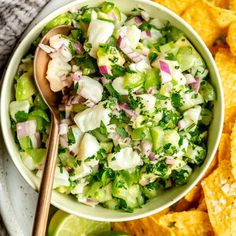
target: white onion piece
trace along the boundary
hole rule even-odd
[[[198,76],[197,78],[196,76],[195,81],[196,82],[190,83],[190,85],[193,90],[193,91],[198,92],[200,87],[201,80]]]

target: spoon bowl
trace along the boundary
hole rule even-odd
[[[48,147],[45,161],[43,174],[40,187],[39,194],[32,235],[35,236],[40,236],[45,235],[48,216],[50,205],[51,196],[56,165],[57,153],[58,148],[59,130],[59,113],[58,106],[60,102],[61,98],[61,94],[53,92],[50,88],[49,82],[46,78],[47,69],[50,58],[48,54],[39,47],[36,50],[34,60],[34,76],[35,82],[40,93],[45,102],[48,106],[51,112],[52,118],[50,133],[49,138]],[[72,27],[66,26],[59,26],[49,31],[42,39],[40,43],[47,45],[49,44],[49,40],[52,36],[57,34],[68,35]]]

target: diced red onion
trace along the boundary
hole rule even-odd
[[[149,88],[147,91],[148,94],[154,94],[154,89],[153,88]]]
[[[166,159],[166,164],[170,165],[174,165],[175,163],[175,161],[173,157],[169,156],[167,156]]]
[[[141,153],[142,151],[143,155],[148,156],[149,156],[149,155],[151,152],[152,148],[152,144],[147,140],[143,140],[141,143]]]
[[[123,37],[122,39],[121,35],[119,35],[118,40],[118,45],[120,46],[122,43]]]
[[[39,148],[41,145],[41,139],[40,134],[41,133],[38,132],[34,133],[35,134],[29,136],[32,144],[33,149],[34,148]]]
[[[30,120],[28,121],[17,123],[16,128],[17,131],[17,135],[18,139],[33,135],[36,133],[37,124],[35,120]]]
[[[162,83],[166,83],[172,80],[171,71],[169,66],[168,63],[164,62],[166,61],[160,60],[159,59],[159,64],[161,73]]]
[[[84,47],[83,49],[83,45],[78,42],[77,42],[73,44],[76,51],[82,54],[83,53],[85,52]]]
[[[181,130],[185,128],[185,124],[184,120],[180,120],[178,123],[178,127],[180,131]]]
[[[195,81],[196,82],[190,83],[190,85],[193,90],[193,91],[198,92],[199,91],[201,79],[198,77],[197,78],[196,76]]]
[[[141,15],[142,17],[145,21],[149,21],[150,17],[148,13],[145,11],[141,11]]]
[[[142,24],[142,19],[141,21],[140,17],[136,16],[135,15],[134,20],[138,27],[139,26]]]
[[[64,135],[68,133],[68,128],[69,130],[68,124],[64,123],[61,123],[59,126],[59,135]]]
[[[55,49],[45,44],[41,43],[38,45],[44,52],[45,52],[49,54],[50,53],[56,52],[55,51]]]
[[[142,23],[142,19],[139,18],[141,17],[136,16],[132,18],[128,21],[126,23],[127,26],[133,25],[140,26]]]
[[[77,154],[72,150],[69,152],[71,156],[75,156]]]
[[[160,70],[170,75],[171,75],[170,67],[169,67],[168,63],[164,62],[166,61],[160,60],[159,59]]]
[[[149,31],[145,31],[146,35],[149,37],[151,37],[151,32]]]
[[[187,81],[187,84],[191,84],[196,82],[195,77],[194,79],[193,75],[189,74],[186,74],[184,75]]]
[[[148,157],[150,161],[155,161],[156,160],[156,156],[155,153],[151,152]]]
[[[99,66],[99,70],[101,74],[111,74],[111,72],[109,68],[107,66],[103,65],[104,66]]]
[[[82,72],[81,71],[77,71],[73,73],[72,78],[73,81],[77,81],[81,80]]]
[[[119,109],[122,110],[124,110],[127,114],[133,118],[137,117],[136,116],[135,112],[133,111],[135,110],[131,110],[128,105],[129,104],[121,104],[120,106],[119,104]]]

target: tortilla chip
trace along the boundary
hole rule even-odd
[[[112,229],[118,231],[128,233],[131,235],[139,236],[144,235],[150,236],[163,235],[163,236],[166,235],[167,230],[162,231],[164,230],[156,223],[159,218],[169,212],[169,208],[168,208],[164,210],[151,216],[152,217],[146,217],[138,220],[134,220],[126,222],[116,222],[112,223]],[[163,232],[163,234],[160,233]]]
[[[168,8],[173,11],[179,15],[183,13],[189,6],[193,4],[196,0],[185,0],[181,1],[177,0],[155,0],[155,2],[159,3],[164,6]]]
[[[233,106],[235,107],[232,107],[225,109],[224,126],[223,131],[225,133],[231,134],[234,123],[236,120],[236,106]]]
[[[171,210],[176,212],[180,212],[189,210],[194,207],[194,204],[193,203],[188,201],[184,198],[181,199],[175,204],[171,206]]]
[[[211,224],[216,234],[216,235],[227,236],[232,235],[233,226],[236,222],[232,221],[231,214],[235,214],[232,211],[232,204],[236,198],[236,183],[231,172],[231,162],[224,160],[219,164],[219,167],[210,175],[202,181],[202,185],[204,193],[209,216]]]
[[[182,16],[182,18],[190,24],[199,34],[202,38],[208,47],[212,46],[216,39],[220,37],[221,35],[221,30],[217,24],[213,21],[208,11],[208,4],[202,0],[198,1],[191,5],[191,7],[186,10]]]
[[[225,28],[229,26],[230,24],[236,20],[236,12],[230,10],[217,7],[213,5],[208,2],[207,2],[209,14],[211,15],[213,21],[215,21],[220,28]]]
[[[208,2],[215,6],[228,9],[229,5],[229,0],[207,0]]]
[[[200,199],[199,204],[197,208],[197,209],[201,211],[207,212],[207,208],[205,198],[203,193]]]
[[[226,160],[230,161],[230,135],[226,133],[223,133],[221,137],[220,143],[218,149],[218,162],[221,162],[222,160]]]
[[[230,161],[231,159],[232,169],[232,173],[236,181],[236,121],[233,127],[232,133],[230,138],[231,140],[231,157]]]
[[[209,220],[208,213],[197,210],[192,210],[190,211],[178,212],[174,213],[170,213],[159,218],[158,223],[161,227],[166,229],[167,228],[171,231],[171,235],[180,236],[187,236],[192,235],[190,236],[210,235],[214,235],[212,227]]]
[[[230,49],[220,48],[215,57],[216,64],[217,64],[222,81],[224,91],[225,107],[226,109],[231,107],[236,106],[236,95],[235,97],[236,91],[236,59],[229,50]]]
[[[229,9],[236,11],[236,0],[230,0],[229,3]]]
[[[226,40],[229,46],[230,46],[230,50],[233,55],[236,56],[236,21],[231,24],[230,25],[228,30],[228,34]]]
[[[197,185],[193,187],[193,188],[184,198],[189,202],[198,202],[201,196],[201,186],[202,185],[198,184]]]

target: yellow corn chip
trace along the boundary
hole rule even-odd
[[[236,120],[236,106],[231,107],[226,109],[225,110],[224,125],[223,132],[230,134],[231,134],[234,123]]]
[[[185,0],[181,1],[177,0],[155,0],[155,2],[159,3],[164,6],[168,8],[173,11],[179,15],[183,13],[185,10],[186,9],[197,0]]]
[[[236,91],[236,59],[229,50],[230,49],[220,48],[215,57],[216,64],[217,64],[221,77],[224,91],[225,107],[225,108],[229,108],[233,106],[236,106],[236,95],[235,97]]]
[[[207,1],[208,9],[208,10],[211,16],[213,21],[215,21],[220,28],[225,28],[229,26],[230,24],[236,20],[236,12],[230,10],[217,7],[213,5],[208,2]]]
[[[219,167],[210,175],[202,181],[202,185],[209,216],[211,224],[216,234],[222,236],[233,236],[232,232],[233,226],[236,222],[231,217],[234,213],[235,209],[232,208],[232,204],[236,198],[236,183],[231,172],[231,165],[229,161],[223,160],[219,165]]]
[[[221,30],[218,26],[212,19],[208,11],[208,4],[202,0],[195,2],[192,6],[187,9],[182,16],[182,18],[190,24],[199,34],[202,38],[206,44],[207,46],[211,47],[217,38],[219,38],[221,34]]]
[[[198,208],[197,209],[201,211],[207,212],[207,208],[205,198],[203,193],[202,196],[199,202]]]
[[[229,9],[236,11],[236,0],[230,0],[229,3]]]
[[[226,8],[226,10],[229,6],[229,0],[206,0],[213,5],[218,6],[216,7]]]
[[[197,184],[184,198],[189,202],[195,202],[199,201],[199,200],[201,196],[201,185],[199,184]]]
[[[218,162],[221,162],[223,160],[228,160],[229,162],[230,158],[230,135],[226,133],[223,133],[221,137],[220,143],[218,149]]]
[[[192,210],[190,211],[178,212],[174,213],[170,213],[159,218],[158,223],[162,228],[168,228],[173,236],[191,236],[210,235],[214,235],[211,224],[210,223],[209,218],[207,213],[197,210]]]
[[[230,50],[233,55],[236,56],[236,21],[231,24],[230,25],[228,30],[228,34],[226,40],[229,46],[230,46]]]
[[[117,231],[129,233],[129,234],[138,236],[140,235],[151,236],[162,235],[164,236],[167,231],[164,228],[164,230],[156,224],[156,221],[162,216],[168,213],[169,211],[168,207],[167,209],[164,210],[151,216],[152,217],[146,217],[142,219],[125,222],[116,222],[112,223],[112,228]],[[163,234],[160,233],[163,231]]]
[[[232,169],[232,173],[236,181],[236,123],[235,121],[232,132],[230,139],[231,137],[231,159]]]
[[[181,199],[175,204],[171,206],[171,210],[175,211],[176,212],[180,212],[189,210],[194,206],[193,203],[188,201],[184,198]]]

